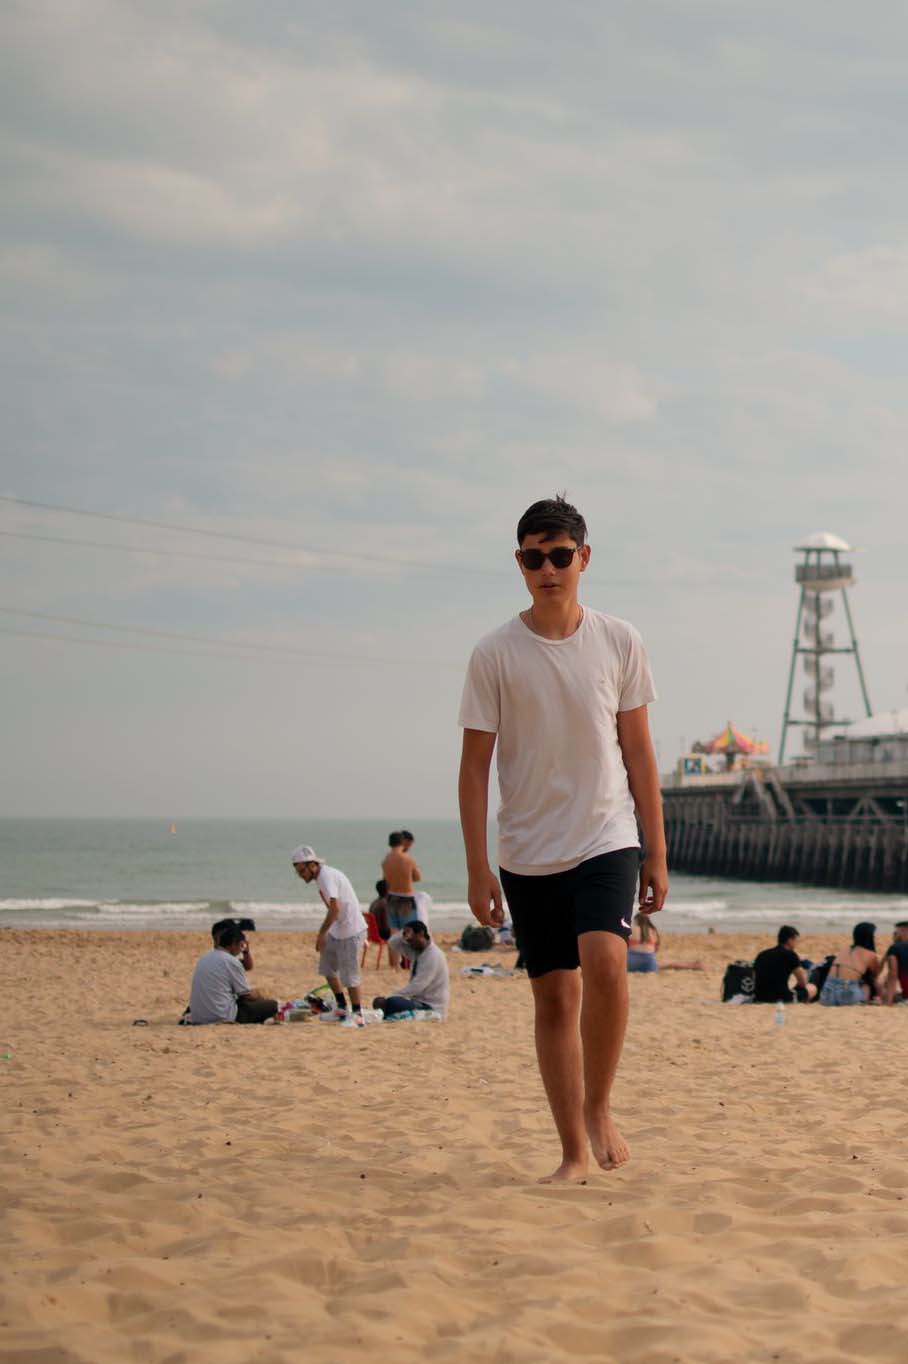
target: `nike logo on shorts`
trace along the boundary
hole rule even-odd
[[[621,925],[626,929],[631,930],[631,924],[623,918],[621,920]]]

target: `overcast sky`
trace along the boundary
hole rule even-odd
[[[906,705],[905,552],[908,320],[908,185],[903,170],[908,101],[908,20],[902,3],[646,0],[629,3],[307,3],[303,0],[25,0],[3,8],[3,448],[0,495],[258,539],[252,544],[0,503],[0,650],[4,724],[2,814],[197,814],[431,817],[455,813],[458,693],[471,644],[525,604],[512,556],[516,520],[529,503],[563,488],[587,517],[594,552],[583,600],[636,623],[649,646],[661,697],[651,716],[663,767],[730,719],[777,745],[796,604],[791,546],[825,528],[861,547],[852,602],[874,708]],[[177,633],[260,646],[210,656]],[[840,712],[856,715],[857,689],[841,661]],[[45,617],[130,626],[161,634],[127,634]]]

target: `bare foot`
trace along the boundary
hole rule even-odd
[[[628,1146],[610,1115],[606,1113],[598,1116],[586,1115],[586,1125],[594,1157],[601,1168],[608,1171],[617,1168],[630,1160],[630,1151]]]
[[[550,1175],[540,1178],[537,1182],[544,1185],[566,1182],[585,1182],[588,1170],[588,1165],[585,1157],[581,1160],[563,1160],[559,1167]]]

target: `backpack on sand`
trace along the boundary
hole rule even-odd
[[[460,939],[460,946],[463,951],[476,952],[483,952],[488,950],[495,944],[495,932],[491,927],[475,924],[465,926]]]
[[[744,995],[752,1002],[755,986],[754,962],[739,960],[729,964],[726,968],[722,983],[722,1002],[727,1002],[737,995]]]

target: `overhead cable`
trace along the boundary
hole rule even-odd
[[[280,663],[300,667],[299,663],[289,657],[256,658],[247,653],[223,652],[223,646],[218,649],[177,649],[131,641],[92,639],[78,636],[39,631],[29,631],[0,626],[0,635],[36,640],[160,654],[197,659],[214,659],[223,661]],[[348,666],[352,664],[402,665],[411,666],[412,660],[404,657],[384,658],[371,656],[333,655],[313,653],[307,656],[306,662]],[[448,668],[460,666],[426,657],[419,666]]]
[[[276,645],[162,630],[49,613],[27,611],[23,609],[0,605],[0,613],[55,623],[74,625],[82,627],[137,634],[148,637],[202,644],[215,648],[230,648],[258,653],[265,652],[288,656],[301,656],[307,659],[348,663],[362,662],[392,664],[411,661],[399,655],[394,657],[360,656],[319,652],[299,647]],[[448,660],[432,659],[436,666],[461,668],[464,664]],[[62,639],[73,638],[68,636],[51,636]]]
[[[195,526],[189,526],[152,519],[130,517],[113,513],[96,511],[0,494],[0,502],[46,511],[79,516],[218,539],[342,560],[355,560],[395,567],[429,569],[448,569],[446,565],[391,556],[379,555],[351,550],[338,550],[318,546],[314,547]],[[484,576],[503,576],[500,570],[483,569],[457,563],[456,572]]]

